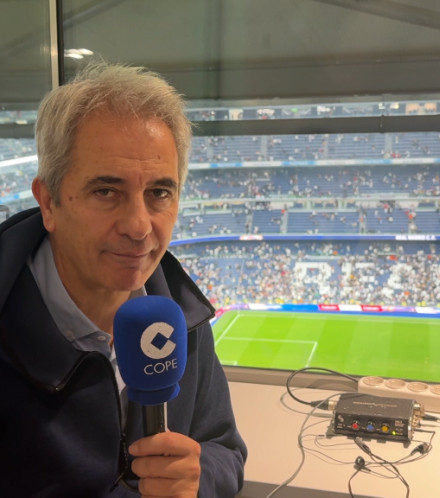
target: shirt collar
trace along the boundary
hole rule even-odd
[[[55,263],[49,237],[46,237],[41,244],[36,253],[33,259],[28,259],[28,264],[35,279],[44,300],[58,328],[69,341],[77,341],[86,336],[99,330],[97,326],[81,311],[70,297],[59,276]],[[139,296],[146,295],[145,289],[143,287],[131,293],[130,298]]]

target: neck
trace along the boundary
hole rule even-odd
[[[107,293],[104,295],[94,294],[92,299],[83,298],[75,296],[71,296],[73,300],[80,310],[101,330],[108,333],[113,337],[113,322],[115,314],[118,309],[130,296],[130,291],[125,291],[123,292],[116,292],[110,295]]]

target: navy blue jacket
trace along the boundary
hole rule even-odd
[[[108,359],[101,353],[78,351],[60,333],[42,299],[34,279],[26,264],[27,257],[35,251],[46,234],[38,208],[19,213],[0,225],[0,496],[11,498],[64,498],[135,497],[139,494],[124,486],[125,481],[130,482],[130,459],[125,447],[142,436],[140,406],[133,404],[130,408],[126,428],[121,427],[120,400],[113,369]],[[199,498],[233,498],[242,485],[246,448],[237,430],[232,412],[227,382],[214,351],[212,331],[209,322],[213,314],[213,308],[170,253],[166,253],[160,265],[146,284],[147,293],[172,297],[183,309],[188,325],[188,357],[179,395],[168,404],[168,429],[190,436],[202,446],[201,464],[202,470]]]

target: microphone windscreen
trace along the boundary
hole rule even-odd
[[[183,312],[178,304],[169,298],[151,295],[134,298],[127,301],[117,310],[114,320],[114,344],[117,361],[121,376],[127,387],[127,395],[130,400],[138,402],[143,405],[156,405],[164,403],[174,398],[178,394],[180,389],[178,383],[182,377],[186,366],[187,352],[187,326]]]

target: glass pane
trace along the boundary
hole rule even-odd
[[[440,136],[438,132],[397,132],[393,133],[363,133],[194,136],[189,175],[183,192],[180,215],[171,249],[218,310],[214,328],[217,340],[217,351],[223,364],[288,370],[317,365],[353,374],[440,380],[440,359],[435,339],[440,331]],[[398,114],[403,115],[439,115],[438,101],[407,102],[248,107],[190,109],[190,116],[200,121],[215,119],[263,119],[286,119],[295,108],[295,119],[325,116]]]
[[[436,127],[424,126],[423,131],[379,133],[381,118],[438,117],[438,73],[434,67],[439,46],[435,27],[439,5],[428,0],[415,8],[408,5],[365,5],[361,2],[312,2],[308,0],[268,2],[259,0],[203,2],[161,1],[96,2],[65,0],[65,31],[67,74],[73,74],[89,56],[78,59],[75,51],[84,48],[109,60],[144,65],[162,74],[190,99],[189,118],[199,123],[193,143],[189,177],[183,193],[180,214],[171,248],[219,311],[214,327],[220,359],[226,365],[292,369],[314,364],[352,373],[421,378],[440,381],[439,360],[434,342],[439,328],[439,180],[440,142]],[[356,121],[377,122],[368,132],[350,130]],[[414,327],[419,331],[420,353],[407,357],[414,347]],[[319,128],[319,120],[331,131],[305,131]],[[383,96],[395,92],[402,97],[394,99]],[[359,360],[356,350],[365,355],[366,361]]]
[[[31,205],[37,205],[31,196],[30,186],[37,169],[36,152],[33,137],[33,130],[38,104],[44,94],[51,86],[49,23],[49,2],[45,0],[24,0],[17,2],[0,2],[0,66],[2,70],[0,74],[0,220]]]
[[[290,0],[193,0],[184,2],[180,0],[108,0],[104,2],[87,0],[64,0],[65,46],[70,59],[66,61],[66,75],[73,74],[82,62],[72,50],[87,49],[109,60],[147,66],[163,75],[190,99],[301,98],[337,96],[425,93],[437,93],[440,87],[439,38],[437,34],[440,5],[437,0],[419,0],[412,6],[396,2],[374,2]]]

